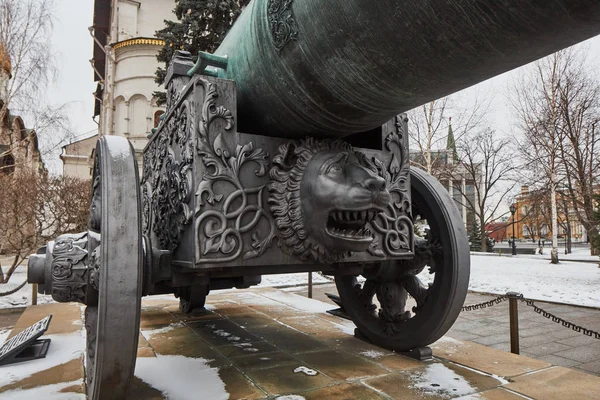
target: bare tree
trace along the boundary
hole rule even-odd
[[[515,90],[515,101],[514,106],[518,114],[523,135],[520,141],[521,154],[525,162],[525,167],[529,170],[535,170],[538,178],[547,179],[550,193],[552,243],[551,260],[553,264],[558,263],[558,219],[556,194],[558,181],[565,172],[561,169],[560,154],[560,87],[571,61],[571,50],[566,50],[554,54],[537,62],[528,75],[524,75]]]
[[[67,105],[53,105],[45,96],[48,83],[55,77],[54,54],[51,44],[51,36],[54,18],[53,12],[55,0],[0,0],[0,42],[4,46],[0,58],[11,61],[12,67],[10,79],[0,84],[0,110],[0,125],[7,120],[8,113],[21,116],[26,122],[27,127],[40,138],[40,147],[43,155],[56,151],[72,134],[69,126],[68,109]],[[14,148],[22,145],[21,141],[30,140],[28,136],[13,137],[9,147],[2,152],[1,157],[10,153]]]
[[[438,179],[443,174],[447,175],[454,167],[453,160],[447,159],[453,155],[447,153],[449,125],[451,124],[455,143],[459,141],[464,134],[475,129],[480,125],[485,113],[489,107],[489,101],[485,97],[481,99],[477,98],[470,102],[461,102],[464,107],[458,107],[457,94],[429,102],[408,112],[410,122],[409,135],[411,154],[411,164],[424,170]],[[454,114],[455,118],[451,119]]]
[[[0,266],[0,283],[7,283],[15,270],[28,255],[32,253],[46,241],[64,233],[80,232],[87,229],[87,223],[91,190],[91,182],[87,180],[58,176],[53,177],[25,169],[16,174],[0,174],[0,211],[0,253],[7,253],[12,255],[12,263],[5,272]]]
[[[558,88],[558,114],[560,119],[559,128],[560,139],[559,152],[561,165],[563,169],[566,186],[562,193],[565,208],[564,212],[568,217],[570,206],[590,237],[596,239],[599,235],[598,229],[600,222],[595,213],[595,205],[594,194],[598,193],[600,182],[600,83],[595,76],[591,76],[584,68],[585,62],[585,55],[580,52],[570,52],[564,56],[567,65]],[[592,255],[598,255],[595,247],[591,245]]]
[[[509,138],[502,139],[492,130],[488,128],[482,131],[466,134],[458,144],[459,160],[457,166],[449,176],[443,176],[444,179],[459,180],[465,179],[466,185],[456,185],[452,188],[460,193],[461,202],[468,210],[474,214],[479,226],[481,245],[481,251],[487,251],[487,239],[486,226],[496,218],[500,206],[505,204],[507,198],[513,190],[516,184],[514,177],[515,168],[514,159],[514,152],[511,147]]]
[[[571,48],[554,54],[538,62],[532,72],[522,80],[516,90],[517,98],[515,105],[521,121],[521,126],[524,137],[521,143],[522,153],[530,169],[537,168],[538,174],[535,180],[548,179],[551,200],[553,245],[552,263],[558,262],[557,240],[559,223],[563,224],[568,234],[570,229],[570,218],[573,214],[581,223],[591,238],[598,237],[598,226],[600,222],[594,215],[594,193],[598,192],[600,181],[600,158],[598,150],[600,139],[599,127],[600,117],[600,87],[598,79],[585,71],[585,52]],[[561,200],[563,220],[559,222],[557,198],[557,186],[561,181],[565,183],[561,195],[567,197]],[[592,255],[597,250],[592,246]]]
[[[35,225],[35,216],[43,206],[43,195],[39,184],[41,180],[38,175],[25,169],[18,174],[0,174],[0,181],[0,211],[0,253],[7,253],[14,255],[12,263],[5,273],[0,267],[0,283],[7,283],[12,274],[25,257],[35,249],[38,243],[38,231]]]

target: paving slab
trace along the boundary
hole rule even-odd
[[[365,384],[378,390],[393,399],[442,399],[468,395],[495,388],[502,384],[502,381],[494,377],[455,364],[432,361],[426,363],[418,368],[364,380]]]
[[[562,367],[552,367],[546,369],[540,370],[514,378],[514,382],[506,386],[506,388],[530,397],[547,400],[582,399],[597,399],[600,395],[600,377],[596,377],[585,373]]]
[[[271,399],[289,395],[291,399],[403,399],[474,398],[494,400],[503,399],[546,399],[545,381],[563,394],[571,380],[575,386],[585,381],[585,392],[577,392],[577,399],[595,398],[588,392],[596,387],[599,378],[577,371],[551,366],[576,363],[592,370],[600,367],[592,360],[584,363],[551,354],[540,356],[547,360],[537,360],[504,352],[476,343],[445,337],[432,346],[435,358],[427,363],[411,359],[355,338],[352,323],[324,312],[335,307],[332,303],[306,299],[292,293],[270,288],[242,291],[222,291],[208,298],[207,310],[190,314],[181,313],[174,298],[163,296],[145,298],[143,302],[136,374],[131,383],[129,397],[133,399],[221,399]],[[10,399],[10,394],[42,389],[59,399],[84,398],[83,372],[84,337],[81,306],[73,304],[51,304],[27,308],[15,325],[15,333],[50,313],[56,316],[51,323],[51,352],[46,360],[36,364],[37,360],[19,367],[11,367],[6,375],[0,366],[0,398]],[[486,332],[494,324],[504,323],[483,317],[481,321],[465,320],[467,326]],[[504,334],[496,332],[498,340]]]
[[[504,377],[512,377],[551,366],[551,364],[546,362],[525,357],[471,342],[463,341],[448,338],[444,338],[431,346],[435,355],[438,357],[482,371],[491,374]]]

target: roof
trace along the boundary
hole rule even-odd
[[[105,71],[106,57],[103,47],[107,45],[107,38],[110,33],[111,1],[112,0],[94,0],[94,15],[93,19],[94,35],[98,41],[103,45],[101,47],[95,40],[93,43],[93,58],[92,58],[95,68],[101,76],[98,76],[94,71],[94,81],[104,80]]]

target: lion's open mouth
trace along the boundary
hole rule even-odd
[[[331,236],[347,240],[358,241],[372,241],[373,235],[371,231],[365,225],[376,217],[379,211],[375,209],[373,209],[359,211],[339,210],[330,211],[326,228],[328,234]]]

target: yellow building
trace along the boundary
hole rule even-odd
[[[512,224],[514,223],[515,235],[516,239],[536,241],[552,238],[552,225],[550,195],[550,191],[546,188],[530,190],[528,186],[525,185],[521,187],[521,192],[513,205],[517,208],[514,217],[514,221],[512,215],[508,222],[508,234],[512,237]],[[562,196],[562,192],[559,188],[557,196],[558,238],[570,236],[572,241],[582,241],[584,242],[588,240],[586,232],[566,195]]]

